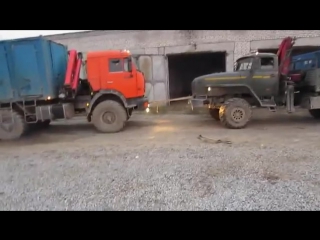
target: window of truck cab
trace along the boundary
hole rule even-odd
[[[260,57],[259,63],[260,61],[260,66],[259,66],[261,70],[271,70],[275,68],[275,64],[274,59],[273,57],[266,56]]]
[[[235,65],[235,71],[246,71],[251,69],[253,61],[253,57],[248,57],[246,58],[242,58],[237,61]]]
[[[112,58],[114,59],[109,59],[109,72],[112,73],[129,72],[131,61],[129,58],[122,58],[124,59],[116,58]]]

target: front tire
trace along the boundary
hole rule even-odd
[[[220,120],[221,123],[226,127],[232,129],[238,129],[245,128],[250,120],[252,116],[252,112],[250,104],[245,100],[240,98],[231,98],[226,101],[220,108],[219,114]]]
[[[320,109],[310,109],[309,112],[312,117],[316,119],[320,119]]]
[[[92,121],[95,127],[99,132],[106,133],[113,133],[121,131],[124,127],[127,119],[127,114],[125,108],[119,103],[115,101],[111,100],[107,100],[98,104],[93,111],[92,116]]]
[[[217,120],[215,121],[220,121],[219,113],[219,109],[218,109],[214,108],[216,109],[209,109],[209,113],[213,119]]]
[[[21,115],[17,112],[13,110],[12,112],[7,110],[1,110],[0,114],[1,114],[2,119],[2,123],[0,123],[0,139],[3,140],[13,140],[18,139],[26,132],[27,126],[24,119],[22,115]]]

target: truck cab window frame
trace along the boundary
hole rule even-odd
[[[273,57],[261,57],[260,60],[260,69],[263,70],[271,70],[275,69],[275,62]]]
[[[123,71],[126,72],[131,72],[129,70],[130,68],[129,63],[130,65],[130,61],[129,58],[124,58],[123,61]]]
[[[253,58],[249,57],[248,58],[244,58],[237,61],[235,67],[235,71],[244,71],[251,70],[253,62]]]

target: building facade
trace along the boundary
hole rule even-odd
[[[288,36],[293,36],[297,38],[295,46],[320,46],[320,31],[318,30],[251,30],[150,30],[146,31],[140,30],[109,30],[107,31],[95,31],[56,35],[46,36],[52,40],[67,45],[69,49],[76,49],[83,52],[100,50],[115,49],[127,49],[138,56],[147,80],[148,95],[151,101],[160,101],[170,98],[169,81],[170,83],[168,60],[167,56],[175,54],[207,52],[225,52],[225,71],[232,71],[234,62],[239,57],[257,49],[277,49],[282,39]]]

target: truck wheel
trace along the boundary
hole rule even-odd
[[[2,123],[0,123],[0,139],[3,140],[14,140],[20,138],[25,132],[27,128],[26,124],[23,117],[18,113],[15,111],[2,110],[0,113],[2,118]]]
[[[131,118],[133,110],[133,108],[131,108],[127,110],[127,120],[129,120]]]
[[[209,112],[212,118],[218,121],[220,121],[219,113],[219,109],[210,109]]]
[[[310,109],[309,112],[312,117],[316,119],[320,119],[320,109]]]
[[[92,116],[92,121],[97,130],[104,133],[113,133],[121,131],[124,127],[127,119],[127,113],[124,107],[119,103],[115,101],[110,100],[106,100],[98,104],[93,111]]]
[[[226,127],[232,129],[238,129],[245,128],[247,124],[250,120],[252,116],[252,112],[251,107],[247,101],[243,99],[239,98],[231,98],[226,101],[220,108],[219,115],[221,123]]]

